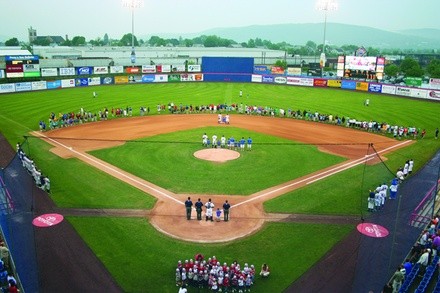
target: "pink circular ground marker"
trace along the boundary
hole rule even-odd
[[[64,217],[62,215],[58,214],[43,214],[43,215],[36,217],[32,222],[33,225],[39,227],[50,227],[58,224],[63,221]]]
[[[389,235],[389,231],[385,228],[382,226],[376,224],[370,223],[362,223],[357,226],[357,230],[361,233],[367,236],[377,238],[381,238],[385,237]]]

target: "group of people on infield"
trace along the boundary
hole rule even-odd
[[[20,159],[22,163],[22,165],[32,177],[37,187],[49,193],[50,193],[50,179],[42,173],[40,169],[38,169],[36,165],[32,159],[25,154],[25,153],[22,149],[19,143],[17,143],[17,152]]]
[[[214,218],[217,222],[221,221],[221,217],[223,212],[223,218],[225,222],[229,221],[229,215],[231,206],[227,199],[223,204],[223,208],[222,211],[219,207],[214,211],[215,206],[209,197],[209,200],[204,204],[199,197],[197,202],[193,203],[189,196],[184,203],[186,210],[186,214],[187,220],[191,220],[191,214],[194,206],[196,212],[197,220],[202,220],[202,216],[203,208],[205,208],[205,221],[214,221]]]
[[[212,135],[212,140],[210,139],[206,133],[205,132],[202,136],[202,146],[206,147],[219,148],[227,148],[231,150],[237,150],[244,151],[246,148],[249,152],[252,148],[253,139],[249,136],[246,140],[243,136],[240,140],[237,140],[232,136],[227,139],[223,134],[219,140],[216,134]]]
[[[399,184],[409,175],[412,173],[413,169],[414,163],[413,159],[410,159],[405,162],[404,166],[399,168],[396,173],[396,176],[391,180],[391,184],[388,186],[386,183],[380,184],[374,189],[369,189],[368,204],[368,211],[373,212],[378,211],[382,209],[385,203],[388,196],[388,189],[389,191],[389,199],[393,200],[397,198],[397,193]]]
[[[215,256],[210,257],[207,259],[201,254],[199,253],[194,256],[194,259],[186,260],[183,262],[179,259],[175,272],[175,276],[176,286],[180,286],[181,289],[188,286],[201,289],[206,288],[213,292],[233,292],[242,293],[251,291],[251,287],[255,282],[255,278],[256,270],[254,265],[246,263],[242,266],[236,261],[235,261],[229,265],[225,262],[221,263]],[[269,276],[270,272],[269,266],[267,264],[263,264],[259,275],[264,278]],[[179,290],[179,292],[188,292],[185,290]]]

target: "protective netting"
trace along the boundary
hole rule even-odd
[[[35,184],[31,176],[23,166],[19,156],[15,155],[13,159],[2,171],[1,177],[0,208],[0,223],[5,240],[8,246],[19,278],[25,292],[38,292],[38,274],[36,256],[33,220],[33,187]]]

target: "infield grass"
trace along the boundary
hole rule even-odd
[[[160,135],[130,142],[118,147],[93,151],[91,154],[146,180],[177,193],[221,194],[236,195],[248,195],[344,161],[344,158],[320,152],[316,146],[303,144],[242,129],[230,127],[226,129],[222,127],[206,127]],[[240,151],[240,158],[223,163],[217,163],[199,159],[194,156],[194,152],[206,148],[202,146],[201,139],[203,133],[207,133],[210,138],[215,133],[224,135],[228,138],[232,136],[236,139],[252,137],[253,141],[252,151]]]

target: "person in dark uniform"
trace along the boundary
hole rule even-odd
[[[190,220],[191,218],[191,212],[193,204],[190,197],[188,197],[188,198],[185,202],[186,212],[187,220]]]
[[[196,201],[195,205],[197,216],[197,220],[201,220],[202,218],[202,214],[201,216],[203,204],[200,198],[199,198],[197,202]]]
[[[223,205],[224,215],[224,221],[228,221],[229,219],[229,215],[230,203],[229,205],[228,201],[227,199]]]

